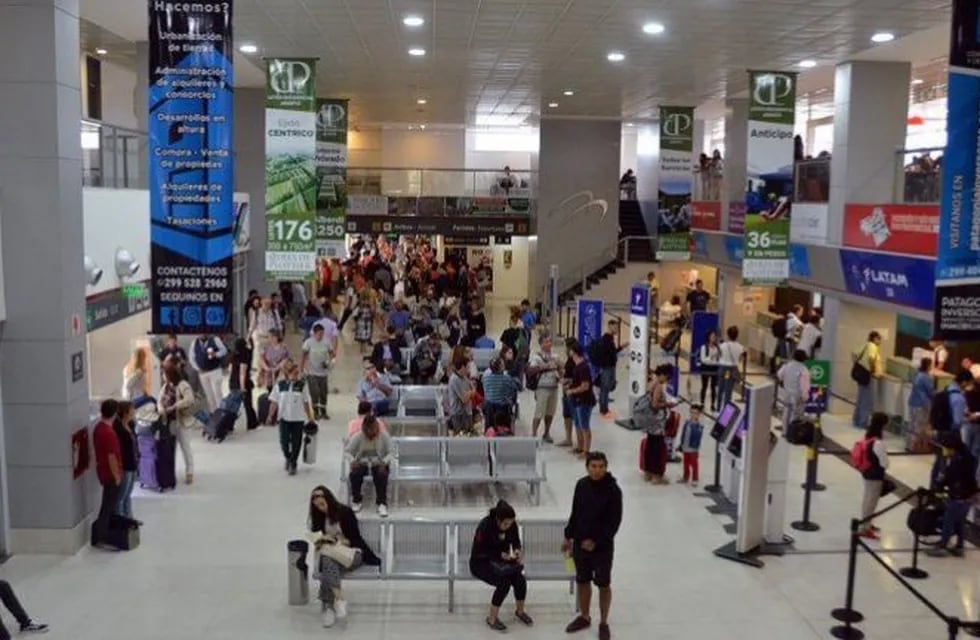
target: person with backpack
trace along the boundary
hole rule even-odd
[[[539,338],[540,350],[531,356],[526,377],[526,388],[534,392],[535,400],[535,408],[532,424],[532,436],[537,437],[540,424],[544,420],[544,432],[542,438],[543,442],[552,443],[550,431],[557,408],[559,381],[559,366],[558,361],[553,351],[553,340],[549,333],[542,333]]]
[[[971,437],[973,430],[967,422],[967,406],[964,394],[973,387],[973,378],[969,371],[961,371],[947,388],[934,396],[929,415],[929,420],[934,439],[940,446],[937,451],[930,474],[930,488],[936,488],[946,463],[945,451],[958,440],[971,449]]]
[[[522,324],[519,310],[515,309],[511,314],[510,327],[503,332],[500,340],[502,344],[508,347],[512,350],[514,355],[513,366],[513,372],[516,377],[522,378],[528,362],[530,351],[529,331]]]
[[[806,402],[809,395],[811,380],[809,370],[806,365],[807,355],[803,350],[797,349],[793,355],[793,359],[782,366],[777,373],[777,379],[783,390],[783,425],[785,430],[794,421],[802,417]]]
[[[880,354],[881,334],[877,331],[871,331],[868,336],[867,341],[855,360],[851,372],[851,377],[857,386],[857,396],[854,411],[852,417],[852,425],[856,428],[865,428],[869,417],[873,409],[873,392],[871,386],[872,379],[881,377],[883,373],[883,366]]]
[[[886,446],[883,437],[883,431],[889,420],[888,416],[881,412],[874,412],[864,437],[854,445],[851,454],[852,462],[862,475],[864,482],[861,517],[865,527],[859,531],[859,536],[870,539],[879,539],[878,529],[869,518],[875,511],[880,497],[886,493],[884,487],[886,482],[885,473],[889,463]]]
[[[954,438],[948,444],[952,454],[937,483],[938,487],[946,490],[948,497],[944,514],[941,537],[938,545],[926,553],[932,557],[942,557],[951,554],[957,557],[962,557],[964,552],[964,530],[966,519],[978,490],[978,485],[976,477],[977,460],[970,452],[965,443],[954,434]],[[957,535],[956,545],[951,549],[947,548],[953,534]]]

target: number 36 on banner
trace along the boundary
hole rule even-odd
[[[749,231],[746,236],[746,243],[748,248],[753,249],[766,249],[772,247],[772,239],[770,231]]]
[[[314,230],[313,221],[307,220],[303,221],[293,220],[275,220],[269,222],[268,234],[270,241],[287,242],[297,240],[308,242],[312,240],[314,236]]]

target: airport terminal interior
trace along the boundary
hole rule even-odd
[[[494,638],[704,639],[725,638],[918,640],[980,636],[980,96],[980,9],[975,1],[941,0],[0,0],[0,383],[0,640],[22,633],[77,640]]]

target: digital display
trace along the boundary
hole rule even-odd
[[[740,414],[740,410],[738,406],[730,402],[725,404],[717,416],[715,424],[710,434],[712,438],[724,442],[723,436],[735,422]]]
[[[746,416],[742,416],[733,429],[728,440],[727,450],[736,457],[740,457],[741,455],[743,442],[747,432],[748,426]]]

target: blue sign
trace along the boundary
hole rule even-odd
[[[639,315],[647,317],[650,315],[650,290],[648,285],[642,284],[638,284],[631,287],[630,310],[631,315]]]
[[[935,266],[931,260],[886,254],[844,250],[840,250],[841,262],[846,288],[849,293],[868,298],[919,309],[932,310],[935,284]]]
[[[230,2],[185,3],[151,2],[149,9],[149,78],[147,91],[149,115],[149,189],[150,193],[153,332],[182,334],[225,333],[231,330],[233,303],[231,270],[235,221],[232,126],[233,120],[233,75],[232,6]]]
[[[697,312],[693,314],[692,323],[691,347],[690,360],[690,370],[692,374],[702,373],[700,356],[702,346],[706,344],[708,335],[712,331],[718,333],[719,329],[719,317],[717,313],[711,312]]]
[[[578,333],[578,340],[585,354],[588,354],[591,343],[600,339],[603,333],[604,302],[600,300],[593,300],[579,299],[578,304],[578,315],[577,319]]]
[[[724,238],[725,249],[729,262],[737,265],[741,265],[744,257],[744,247],[743,236],[726,235]]]
[[[808,257],[808,251],[806,246],[797,244],[791,244],[789,250],[790,276],[795,277],[810,278],[812,275]]]
[[[693,241],[693,250],[692,255],[701,258],[708,258],[709,254],[708,245],[708,240],[707,235],[703,232],[696,231],[692,233]]]

